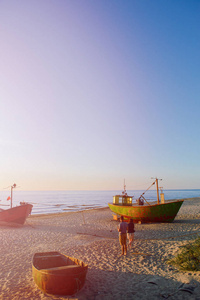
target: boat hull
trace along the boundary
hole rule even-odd
[[[64,255],[58,252],[47,252],[43,253],[36,253],[33,258],[32,271],[33,278],[38,287],[45,293],[49,294],[58,295],[72,295],[78,292],[84,285],[88,268],[88,266],[81,261],[77,259]]]
[[[173,222],[184,200],[178,200],[176,201],[172,201],[166,202],[163,204],[146,205],[124,206],[120,205],[108,204],[110,209],[115,213],[119,215],[123,215],[125,217],[129,219],[132,218],[134,222],[141,222],[145,223],[154,222]]]
[[[32,210],[33,205],[29,204],[24,204],[19,206],[18,206],[5,210],[1,210],[0,213],[0,222],[4,222],[20,224],[23,225],[25,222],[27,217],[28,217]]]

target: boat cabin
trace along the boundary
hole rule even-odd
[[[128,206],[132,206],[132,200],[133,196],[124,195],[124,194],[122,195],[117,195],[113,196],[113,204],[117,205]]]

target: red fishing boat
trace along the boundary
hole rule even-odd
[[[16,187],[16,183],[11,186],[11,197],[8,197],[9,200],[11,200],[11,207],[8,209],[0,209],[0,222],[14,223],[23,225],[25,222],[27,218],[31,213],[33,205],[29,204],[30,203],[21,202],[19,206],[13,207],[12,206],[12,189]]]
[[[31,213],[33,205],[26,203],[24,203],[19,206],[13,207],[9,209],[3,210],[4,209],[0,209],[0,222],[16,223],[19,224],[23,225],[25,222],[27,218]]]
[[[159,198],[158,179],[156,178],[152,185],[156,184],[157,190],[157,203],[150,203],[145,199],[144,194],[150,187],[137,199],[135,204],[132,203],[133,196],[128,196],[126,192],[125,185],[124,186],[124,190],[121,195],[117,195],[113,197],[113,204],[108,204],[109,208],[117,215],[121,216],[122,215],[127,219],[133,219],[134,223],[141,222],[145,223],[152,222],[172,222],[175,218],[181,206],[184,201],[183,199],[179,200],[169,200],[165,201],[163,192],[161,194],[161,202]]]

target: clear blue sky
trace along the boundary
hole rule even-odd
[[[163,188],[200,188],[200,0],[167,0],[132,0],[128,1],[108,0],[28,0],[11,1],[1,0],[0,5],[0,185],[0,190],[16,182],[24,190],[91,190],[122,189],[124,177],[126,179],[127,189],[140,189],[147,188],[153,177],[163,178]]]

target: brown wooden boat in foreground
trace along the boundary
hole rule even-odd
[[[45,252],[41,253],[35,253],[33,259],[32,268],[32,272],[34,280],[37,285],[44,293],[56,295],[72,295],[78,292],[83,286],[85,282],[88,268],[88,265],[77,259],[62,254],[58,252]]]

